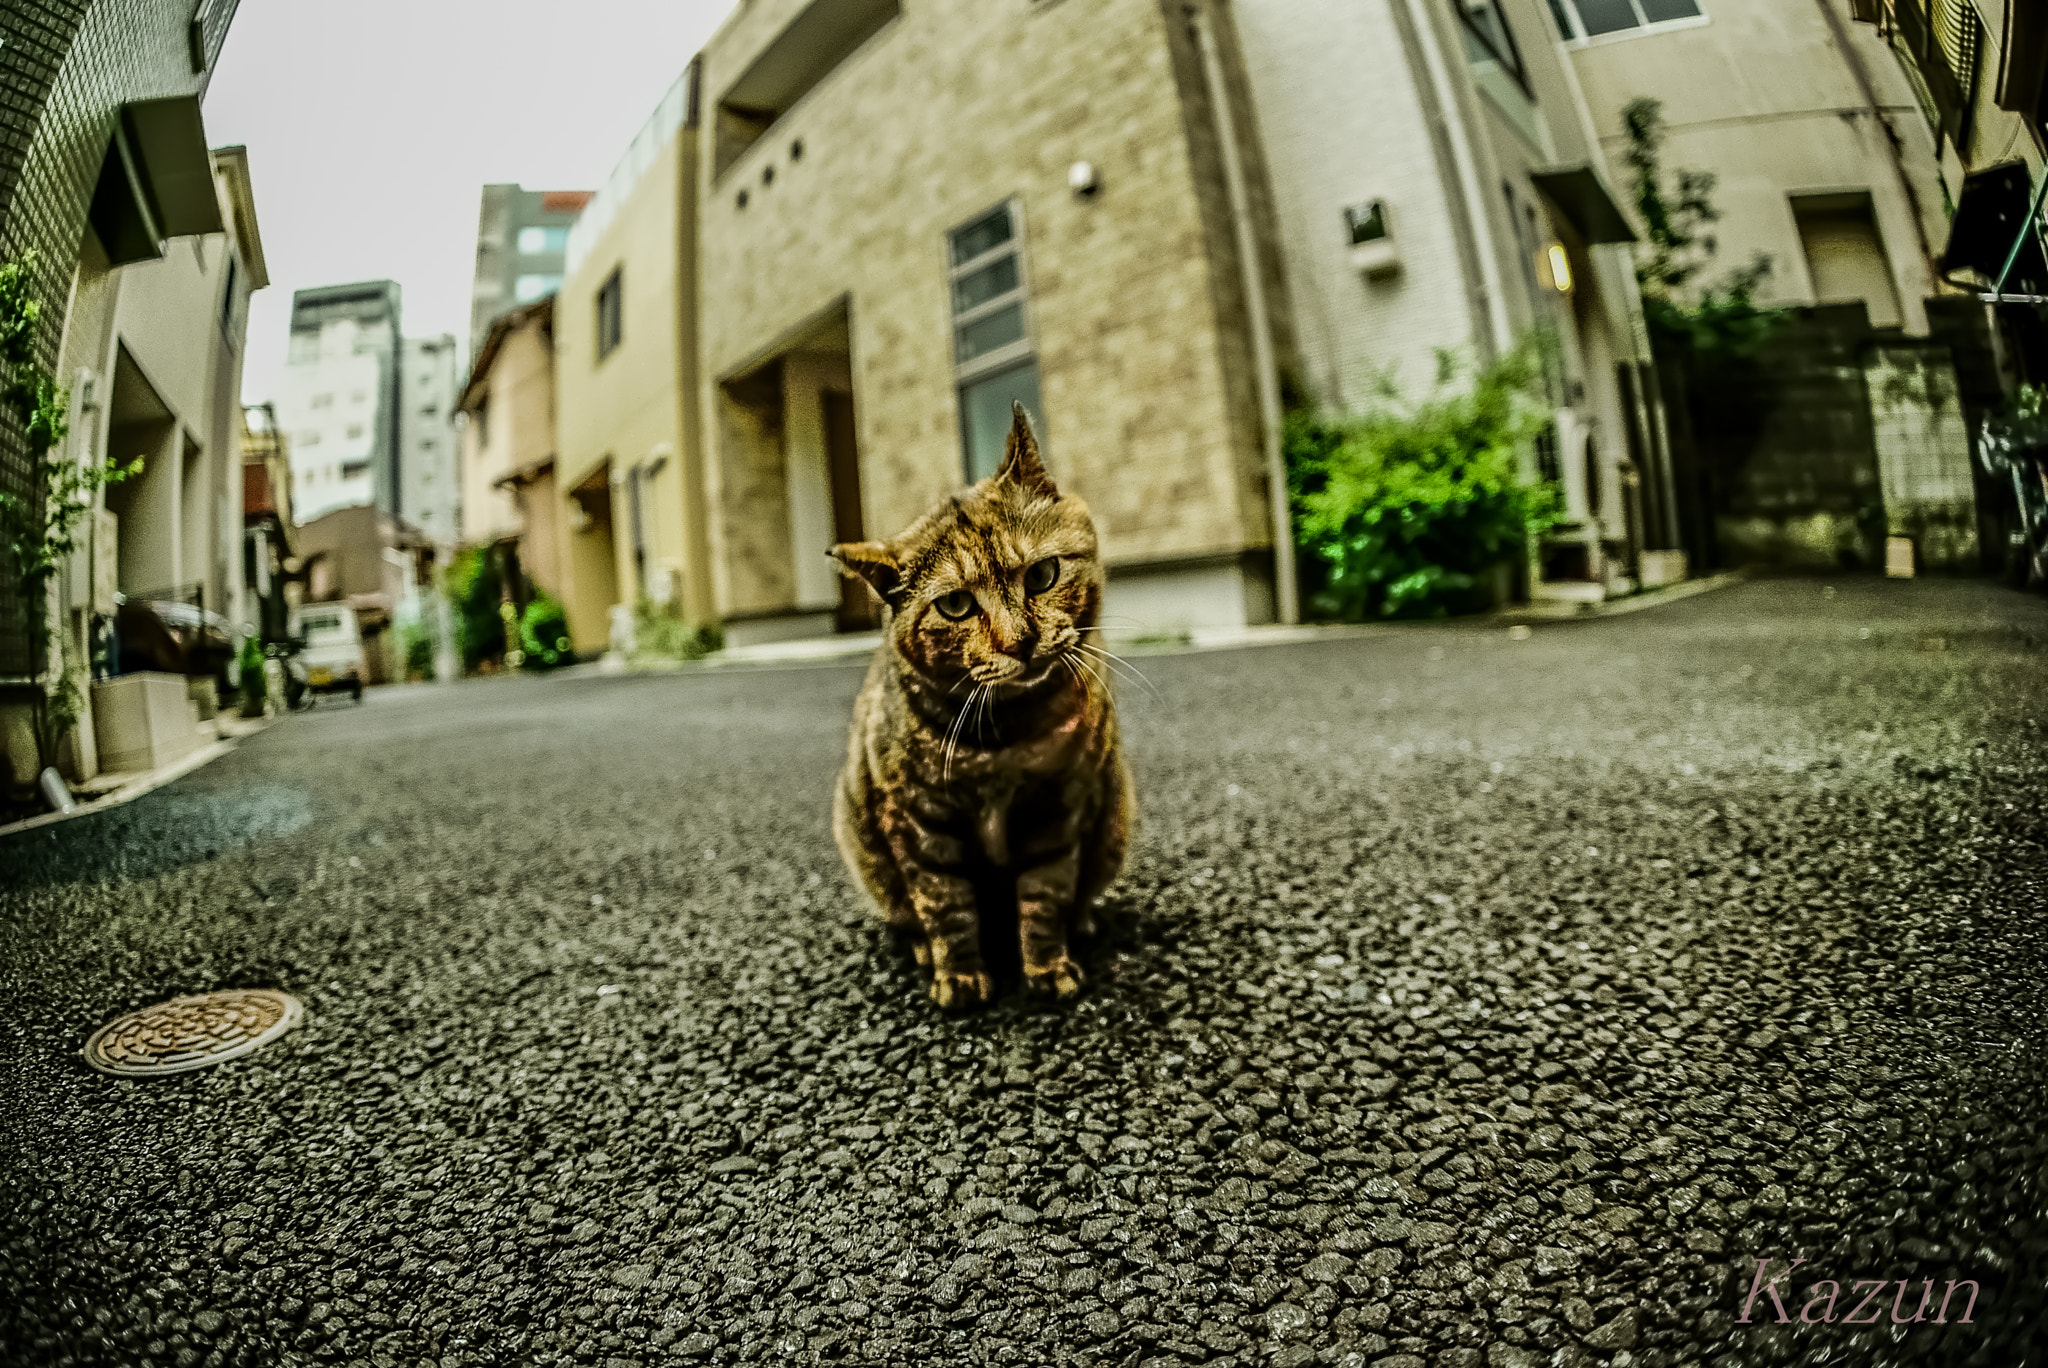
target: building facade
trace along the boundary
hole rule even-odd
[[[36,341],[38,364],[65,379],[60,363],[66,308],[95,200],[110,228],[117,218],[139,229],[109,254],[116,260],[159,256],[168,231],[152,236],[148,229],[213,228],[204,196],[172,196],[164,207],[173,222],[136,223],[134,198],[98,193],[110,165],[135,176],[126,184],[150,187],[159,173],[187,185],[206,185],[203,133],[195,150],[189,135],[166,147],[138,144],[136,132],[163,123],[161,100],[183,101],[196,127],[198,106],[236,10],[233,0],[142,0],[5,0],[0,9],[10,116],[0,123],[0,254],[9,260],[34,251],[38,264],[34,288],[46,320]],[[14,613],[0,613],[0,687],[35,676],[47,662],[31,660]],[[20,494],[30,486],[27,451],[12,423],[0,430],[0,486]],[[0,580],[0,601],[11,600],[15,587]]]
[[[290,439],[296,508],[303,523],[339,508],[371,503],[394,515],[403,512],[401,360],[403,356],[400,286],[389,280],[305,289],[294,294],[287,364],[279,379],[275,410]]]
[[[569,229],[591,196],[587,190],[529,190],[516,184],[489,184],[482,189],[469,341],[469,359],[480,350],[492,322],[502,314],[553,294],[561,285]]]
[[[1527,472],[1559,481],[1569,509],[1538,570],[1578,598],[1677,573],[1671,521],[1668,463],[1627,246],[1633,237],[1576,85],[1535,0],[1396,0],[1303,7],[1273,0],[996,6],[953,0],[824,6],[785,1],[744,6],[705,48],[698,182],[700,364],[712,595],[732,639],[860,626],[868,619],[819,552],[838,539],[892,534],[944,493],[993,469],[1012,400],[1034,414],[1056,479],[1088,500],[1102,531],[1111,612],[1135,629],[1240,625],[1294,615],[1292,544],[1278,437],[1284,396],[1338,414],[1375,401],[1389,378],[1419,399],[1434,381],[1439,347],[1480,366],[1540,331],[1558,339],[1549,379],[1554,424]]]
[[[1297,380],[1314,405],[1341,414],[1379,402],[1390,383],[1407,400],[1423,398],[1435,384],[1440,350],[1481,365],[1542,333],[1557,343],[1545,380],[1553,423],[1526,475],[1555,479],[1564,494],[1566,521],[1549,534],[1532,591],[1538,596],[1595,597],[1615,586],[1680,577],[1669,465],[1630,255],[1634,231],[1616,201],[1611,166],[1589,131],[1578,85],[1535,0],[1316,4],[1311,15],[1284,0],[1237,0],[1231,8],[1245,52],[1250,96],[1274,185],[1275,211],[1300,362]]]
[[[1909,78],[1872,28],[1852,24],[1838,5],[1784,4],[1776,0],[1661,0],[1657,3],[1549,0],[1550,16],[1576,70],[1596,129],[1612,160],[1627,146],[1621,111],[1639,96],[1659,99],[1668,131],[1663,164],[1714,173],[1717,256],[1708,278],[1762,258],[1770,264],[1757,295],[1760,304],[1801,306],[1862,302],[1873,324],[1924,336],[1929,328],[1925,300],[1937,290],[1932,261],[1946,230],[1946,194],[1936,169],[1935,139]]]
[[[1245,623],[1275,616],[1276,417],[1254,358],[1289,347],[1268,239],[1239,229],[1255,207],[1264,170],[1243,109],[1224,114],[1219,80],[1178,10],[1136,0],[1090,6],[871,1],[837,7],[776,0],[742,7],[704,49],[699,140],[700,366],[713,599],[732,642],[863,625],[865,602],[845,593],[824,548],[848,537],[893,535],[939,498],[990,467],[1000,417],[1017,398],[1034,414],[1054,478],[1088,502],[1101,529],[1112,614],[1161,623]]]
[[[523,606],[531,583],[560,598],[562,594],[560,503],[555,472],[556,410],[554,367],[555,298],[549,296],[499,317],[489,329],[459,399],[463,523],[460,541],[464,546],[483,549],[498,559],[501,577],[515,600]]]
[[[402,489],[399,505],[406,520],[434,546],[452,546],[460,535],[460,473],[454,419],[463,363],[457,340],[452,334],[402,340],[400,378],[399,466]]]
[[[67,751],[66,768],[78,779],[98,772],[101,736],[128,729],[121,713],[130,695],[103,677],[120,669],[118,653],[107,651],[123,601],[180,603],[235,624],[245,620],[241,384],[249,294],[269,283],[245,153],[230,147],[208,155],[213,230],[163,241],[160,255],[114,262],[98,225],[88,222],[77,257],[57,362],[71,390],[70,428],[63,452],[83,464],[140,464],[133,476],[104,489],[82,536],[83,548],[52,587],[57,642],[67,662],[96,681],[85,691],[85,713]],[[203,154],[204,141],[195,106],[169,111]],[[17,780],[32,757],[10,734],[8,747]]]
[[[579,652],[602,650],[609,640],[611,608],[641,603],[704,623],[713,613],[699,425],[695,338],[696,317],[697,68],[693,66],[672,86],[570,233],[565,282],[556,303],[557,487],[562,502],[561,596]]]

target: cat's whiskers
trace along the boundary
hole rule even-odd
[[[1121,677],[1128,678],[1143,687],[1156,698],[1162,697],[1161,693],[1140,670],[1122,657],[1095,643],[1084,643],[1082,649],[1093,652],[1100,657],[1105,665],[1117,671]]]
[[[1070,655],[1062,658],[1077,664],[1102,685],[1105,694],[1113,694],[1109,681],[1090,665],[1084,656]]]
[[[965,720],[984,690],[989,687],[985,684],[977,683],[976,688],[957,714],[947,732],[942,769],[942,782],[950,783],[950,767]]]

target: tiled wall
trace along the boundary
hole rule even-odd
[[[127,101],[200,92],[206,76],[191,69],[190,24],[198,20],[203,60],[209,70],[225,38],[239,0],[201,0],[195,11],[193,0],[0,0],[0,194],[0,257],[10,258],[32,247],[41,257],[36,292],[47,312],[38,340],[41,364],[56,368],[63,313],[94,184],[120,107]],[[0,582],[0,678],[21,675],[29,667],[12,605],[12,585]],[[0,489],[21,492],[29,481],[26,450],[11,414],[0,415]]]

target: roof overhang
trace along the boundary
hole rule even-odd
[[[1530,172],[1531,182],[1568,221],[1586,244],[1633,243],[1637,236],[1596,170],[1588,163]]]
[[[226,202],[233,234],[241,257],[249,275],[249,288],[253,290],[267,287],[270,282],[255,208],[246,146],[238,145],[214,150],[211,154]]]
[[[89,211],[90,222],[114,265],[161,258],[167,238],[222,232],[225,228],[197,97],[187,95],[124,104],[116,119]]]
[[[470,375],[457,399],[456,408],[458,412],[474,412],[487,393],[489,374],[495,364],[498,353],[510,335],[530,323],[537,322],[546,337],[552,339],[555,296],[549,295],[530,304],[516,308],[494,319],[472,364]]]

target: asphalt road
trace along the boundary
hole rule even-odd
[[[1124,705],[1144,820],[1083,1000],[947,1018],[858,903],[828,838],[827,805],[857,667],[514,681],[395,691],[288,719],[211,766],[130,806],[0,843],[0,1361],[8,1364],[653,1363],[1481,1365],[2042,1364],[2048,1289],[2043,991],[2048,605],[1979,583],[1757,582],[1628,617],[1542,628],[1421,627],[1295,646],[1150,657]],[[114,1081],[86,1070],[77,1050],[96,1025],[139,1004],[226,986],[282,986],[306,1002],[307,1024],[256,1056],[170,1080]],[[1835,1323],[1779,1325],[1767,1296],[1737,1325],[1760,1255],[1807,1260],[1780,1286],[1789,1317],[1827,1312],[1812,1282],[1840,1281]],[[1875,1326],[1845,1323],[1882,1278]]]

